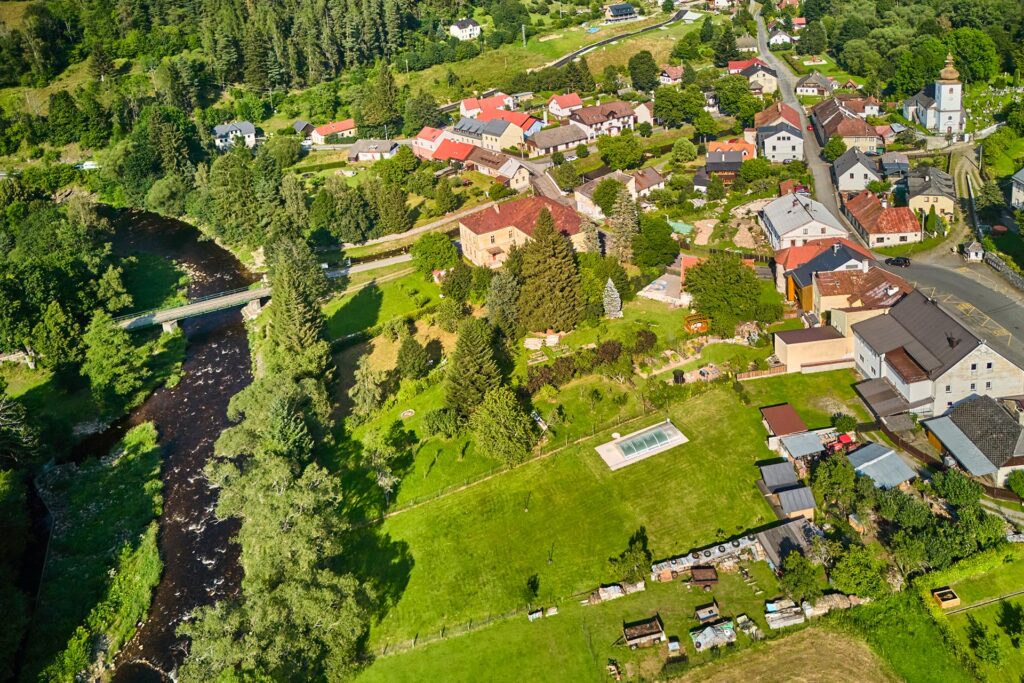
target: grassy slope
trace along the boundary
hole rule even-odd
[[[357,331],[363,330],[390,319],[413,313],[420,307],[415,300],[416,295],[426,297],[429,303],[438,301],[439,287],[416,272],[397,279],[364,287],[356,292],[344,295],[333,299],[324,306],[330,338],[338,338]]]
[[[171,260],[148,253],[139,253],[134,256],[134,260],[126,263],[123,269],[123,281],[128,293],[133,297],[133,305],[130,311],[142,311],[185,304],[187,300],[187,287],[189,279],[186,273]]]
[[[771,513],[753,485],[758,473],[753,463],[768,456],[757,411],[741,405],[733,394],[722,388],[693,401],[673,406],[669,413],[691,442],[612,474],[592,448],[608,438],[607,434],[547,459],[536,461],[474,487],[389,519],[382,528],[383,533],[411,548],[414,565],[399,602],[373,631],[373,641],[380,644],[521,607],[524,582],[534,572],[540,576],[542,600],[564,599],[610,578],[606,559],[621,552],[633,531],[645,525],[654,556],[670,555],[771,520]],[[729,499],[733,504],[723,508],[706,505],[713,498]],[[647,423],[660,419],[652,414]]]

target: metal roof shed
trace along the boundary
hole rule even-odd
[[[798,484],[798,480],[792,462],[788,461],[769,465],[760,467],[761,476],[765,486],[770,492],[775,492],[781,489],[788,488]]]
[[[793,513],[808,510],[812,510],[816,508],[816,503],[810,488],[805,486],[781,491],[777,494],[779,499],[779,503],[784,513],[788,515]]]
[[[859,475],[870,477],[878,488],[885,489],[895,488],[915,477],[915,473],[894,450],[885,445],[878,443],[869,443],[846,455],[849,461]]]
[[[995,466],[985,455],[957,426],[948,415],[924,421],[925,427],[936,436],[948,452],[966,469],[972,474],[979,477],[993,474],[998,470]]]
[[[795,459],[820,454],[824,449],[820,436],[816,433],[812,432],[803,432],[805,433],[793,434],[781,437],[780,441],[783,449],[791,457]]]

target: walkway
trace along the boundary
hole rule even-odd
[[[343,243],[344,248],[362,247],[397,241],[429,232],[445,226],[473,213],[493,206],[497,202],[489,201],[489,202],[471,207],[445,216],[439,219],[401,233],[392,234],[368,240],[362,243]]]

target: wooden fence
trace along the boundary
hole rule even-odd
[[[735,375],[735,379],[741,381],[785,374],[787,370],[786,366],[781,365],[765,370],[757,370],[738,373]]]

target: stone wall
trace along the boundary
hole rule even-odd
[[[986,251],[984,255],[984,261],[990,266],[1002,275],[1005,280],[1020,291],[1024,291],[1024,278],[1003,261],[1000,257],[993,253]]]

